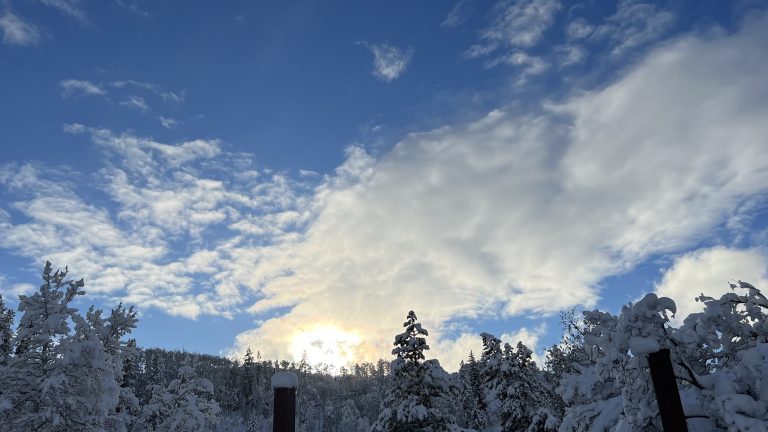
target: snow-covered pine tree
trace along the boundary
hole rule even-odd
[[[136,394],[137,390],[140,371],[140,367],[139,363],[140,359],[140,352],[137,346],[136,338],[132,338],[127,341],[126,345],[125,354],[123,360],[123,376],[121,384],[122,387],[132,389],[133,393]]]
[[[135,314],[118,307],[107,321],[101,319],[101,311],[91,308],[85,318],[69,305],[83,293],[84,280],[67,280],[67,270],[54,272],[50,262],[46,262],[42,275],[43,283],[37,292],[30,296],[20,295],[19,309],[22,313],[16,334],[11,341],[12,354],[4,365],[1,378],[5,385],[0,390],[0,424],[12,431],[40,430],[55,431],[96,430],[124,431],[127,413],[118,411],[122,393],[118,385],[121,374],[121,338],[135,326]]]
[[[479,363],[481,379],[485,390],[487,407],[486,411],[486,415],[488,427],[499,423],[499,419],[500,407],[498,395],[504,390],[503,379],[501,370],[504,360],[502,349],[503,346],[501,340],[489,333],[481,333],[483,348]]]
[[[0,296],[0,365],[6,365],[12,350],[11,341],[13,337],[13,324],[15,312],[6,306],[1,294]]]
[[[395,337],[392,353],[396,358],[391,364],[392,386],[383,403],[381,412],[371,431],[382,432],[415,431],[441,431],[460,430],[455,423],[454,413],[458,408],[455,403],[459,391],[437,360],[425,360],[424,351],[430,349],[424,337],[428,335],[428,331],[422,327],[413,311],[409,311],[403,326],[406,330]]]
[[[152,396],[155,386],[166,387],[167,382],[166,375],[166,369],[165,358],[160,349],[143,349],[145,369],[139,382],[140,389],[138,393],[139,399],[142,405],[148,403]]]
[[[115,410],[111,411],[107,420],[108,429],[114,431],[131,430],[133,425],[140,413],[139,402],[135,394],[134,386],[123,385],[125,380],[125,366],[127,361],[129,368],[133,367],[139,354],[133,339],[127,341],[123,340],[136,326],[137,321],[136,312],[133,307],[126,308],[120,303],[116,308],[112,309],[106,320],[102,319],[102,312],[91,307],[86,316],[87,321],[98,335],[114,375],[114,378],[119,385],[118,402]],[[135,371],[128,370],[132,375]],[[129,380],[133,379],[129,375]]]
[[[170,382],[167,387],[154,386],[151,401],[143,408],[142,417],[145,426],[148,432],[162,432],[213,431],[218,422],[217,416],[220,411],[220,407],[213,399],[213,385],[207,378],[198,378],[191,366],[184,364],[178,370],[178,377]]]
[[[13,310],[6,307],[1,294],[0,296],[0,383],[4,383],[0,388],[0,421],[3,421],[8,412],[13,409],[12,397],[15,393],[11,387],[15,386],[18,378],[18,371],[8,366],[13,349],[12,341],[14,336],[12,328],[15,314]]]
[[[253,414],[256,403],[253,396],[256,385],[255,366],[256,366],[252,352],[250,347],[248,347],[245,354],[241,368],[242,368],[242,379],[240,385],[240,408],[243,421],[248,421]]]
[[[53,272],[51,263],[47,261],[42,273],[43,283],[32,296],[21,295],[18,308],[22,314],[16,334],[12,341],[14,355],[9,359],[0,396],[4,409],[0,413],[0,423],[12,430],[28,430],[45,429],[52,430],[62,422],[61,413],[52,402],[56,397],[56,389],[67,380],[62,373],[59,360],[64,356],[65,346],[60,342],[66,340],[70,333],[69,323],[76,315],[76,309],[69,306],[75,297],[82,294],[83,281],[66,280],[67,270]]]
[[[370,430],[370,425],[365,419],[361,417],[360,413],[352,400],[345,400],[342,404],[340,412],[340,417],[341,417],[337,431],[340,432],[366,432]]]
[[[558,399],[548,387],[541,372],[537,367],[532,358],[532,351],[519,341],[514,349],[505,343],[504,354],[504,363],[502,367],[502,373],[505,389],[498,394],[501,404],[501,429],[506,432],[521,431],[534,432],[555,431],[560,424],[560,416],[558,410]]]
[[[459,371],[462,378],[462,402],[468,427],[478,430],[483,430],[488,426],[487,413],[487,404],[481,375],[480,366],[475,357],[471,350],[467,362],[463,364]]]

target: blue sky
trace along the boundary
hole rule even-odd
[[[271,2],[4,0],[0,7],[0,293],[11,298],[30,291],[46,258],[86,278],[87,302],[106,308],[121,300],[140,309],[139,345],[236,355],[250,345],[269,356],[290,358],[306,350],[314,360],[337,363],[385,357],[405,312],[413,308],[432,332],[433,353],[450,369],[480,343],[478,333],[486,330],[542,349],[560,340],[559,311],[569,307],[619,310],[622,304],[654,291],[677,299],[682,315],[695,310],[694,295],[721,292],[730,278],[766,282],[768,159],[767,19],[765,2],[569,2],[554,0],[503,1]]]

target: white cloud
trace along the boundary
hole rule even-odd
[[[362,43],[370,49],[374,56],[373,68],[372,72],[374,76],[383,81],[389,82],[397,78],[404,73],[408,66],[413,55],[413,50],[409,48],[405,50],[386,44],[374,44]]]
[[[0,294],[6,302],[6,307],[8,302],[16,302],[19,295],[26,295],[31,293],[35,288],[33,285],[25,283],[11,283],[7,282],[6,277],[0,274]]]
[[[587,56],[587,53],[585,49],[577,45],[562,45],[555,48],[555,52],[558,58],[560,68],[582,63]]]
[[[763,289],[768,286],[768,257],[758,250],[753,249],[743,250],[720,247],[714,247],[688,253],[678,258],[675,262],[665,273],[660,283],[656,285],[655,291],[658,295],[672,298],[676,303],[678,310],[673,324],[680,325],[688,314],[703,311],[703,304],[694,300],[701,294],[716,298],[729,290],[728,281],[743,280]]]
[[[526,83],[529,77],[541,74],[549,68],[549,64],[545,60],[540,57],[529,55],[522,51],[512,51],[502,56],[498,57],[485,63],[485,67],[493,67],[499,64],[506,64],[519,68],[518,80],[516,82],[518,86]]]
[[[127,11],[138,16],[145,17],[150,16],[150,13],[143,9],[139,7],[136,0],[115,0],[115,3]]]
[[[81,9],[79,0],[39,0],[44,4],[48,6],[52,7],[58,10],[62,13],[78,20],[82,22],[87,22],[86,16],[83,10]]]
[[[441,24],[441,26],[446,27],[457,27],[461,25],[467,18],[471,11],[468,2],[464,0],[459,0],[451,9],[446,17]]]
[[[170,129],[174,128],[178,125],[178,121],[174,119],[165,117],[161,115],[158,118],[160,121],[163,127]]]
[[[128,98],[120,103],[120,105],[136,109],[143,113],[150,110],[149,106],[143,98],[139,96],[132,95]]]
[[[559,0],[502,0],[495,5],[493,11],[494,18],[490,26],[482,31],[481,36],[483,41],[469,49],[465,55],[470,58],[485,56],[501,48],[517,50],[532,47],[537,44],[554,21],[554,17],[561,7]]]
[[[146,90],[153,92],[159,92],[159,86],[153,83],[138,81],[129,79],[127,80],[114,81],[110,83],[110,86],[121,89],[130,86]]]
[[[67,79],[59,82],[59,87],[61,88],[63,97],[68,97],[75,94],[89,95],[106,96],[106,91],[99,85],[86,80]]]
[[[276,243],[290,231],[300,229],[303,216],[298,212],[301,187],[279,174],[263,175],[251,168],[252,156],[225,152],[218,141],[193,140],[176,144],[166,144],[128,134],[117,135],[108,130],[90,128],[80,124],[65,125],[65,131],[75,134],[87,133],[92,141],[105,150],[106,166],[88,178],[110,198],[109,209],[86,203],[79,193],[83,176],[68,168],[60,170],[29,165],[3,165],[0,170],[0,187],[16,198],[3,203],[19,215],[14,219],[0,209],[0,247],[39,263],[47,259],[58,265],[68,265],[78,277],[85,276],[89,293],[114,301],[120,300],[142,308],[155,307],[173,315],[195,318],[202,314],[232,316],[252,293],[242,293],[243,287],[256,290],[259,282],[251,280],[247,270],[233,268],[228,262],[231,256],[239,256],[254,251],[253,259],[260,260],[256,245],[260,240],[247,237],[234,228],[229,229],[232,237],[205,236],[212,224],[224,227],[242,222],[271,227],[270,238]],[[171,245],[181,240],[187,247],[180,249]]]
[[[623,54],[627,50],[658,40],[664,36],[674,23],[676,17],[672,12],[665,10],[660,10],[656,5],[635,0],[620,0],[617,5],[617,10],[614,15],[606,18],[605,22],[597,27],[591,37],[598,39],[608,39],[612,44],[611,54],[615,56]]]
[[[3,43],[15,45],[28,46],[37,45],[40,39],[40,32],[36,25],[26,21],[19,16],[10,12],[5,12],[0,18],[0,27],[3,31]]]
[[[578,17],[569,22],[566,31],[566,33],[570,39],[581,39],[585,38],[591,34],[594,30],[594,26],[588,23],[583,17]]]
[[[182,91],[177,93],[171,91],[159,93],[164,101],[168,101],[176,103],[183,103],[186,97],[186,93],[183,89]]]
[[[523,114],[512,107],[495,110],[473,122],[410,135],[388,153],[375,160],[360,149],[351,152],[345,164],[317,190],[312,209],[317,216],[304,234],[279,246],[258,250],[259,260],[248,254],[233,257],[232,266],[254,269],[251,276],[262,281],[261,298],[251,309],[257,312],[290,305],[291,311],[239,336],[235,349],[257,344],[269,356],[287,357],[284,331],[325,320],[341,327],[352,325],[368,338],[357,347],[360,358],[370,359],[387,354],[391,338],[408,309],[416,310],[427,328],[440,328],[440,324],[457,317],[471,318],[490,313],[512,315],[530,311],[547,314],[575,304],[595,305],[599,280],[626,270],[652,255],[683,250],[725,222],[739,204],[768,191],[768,122],[768,101],[763,78],[768,72],[768,28],[765,19],[747,24],[738,34],[714,39],[682,38],[657,48],[614,83]]]
[[[164,90],[163,87],[156,83],[128,79],[124,80],[112,81],[109,85],[114,88],[123,89],[131,87],[147,91],[161,97],[164,102],[183,103],[186,97],[186,91],[182,90],[178,92],[168,91]]]

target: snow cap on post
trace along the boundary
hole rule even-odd
[[[298,389],[298,377],[296,374],[289,372],[281,372],[283,371],[274,373],[271,379],[271,386],[273,389],[282,388],[289,388]]]

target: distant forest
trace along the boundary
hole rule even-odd
[[[0,296],[0,423],[2,431],[271,431],[272,392],[269,379],[277,370],[295,372],[299,377],[296,426],[301,432],[424,431],[661,431],[661,426],[645,354],[665,348],[670,350],[686,413],[693,430],[768,431],[768,299],[755,287],[743,281],[732,282],[730,290],[719,297],[699,296],[704,311],[689,315],[680,327],[671,327],[669,317],[677,309],[672,299],[649,294],[637,302],[625,305],[618,316],[601,310],[562,313],[565,336],[562,342],[546,350],[546,363],[537,366],[530,349],[520,342],[512,346],[487,333],[481,334],[483,352],[469,353],[457,373],[447,373],[436,360],[426,360],[428,331],[421,326],[414,311],[408,313],[401,329],[395,329],[391,361],[357,364],[332,375],[323,365],[262,359],[256,346],[239,359],[151,348],[142,350],[129,335],[137,323],[136,310],[120,305],[106,314],[91,307],[83,314],[70,305],[76,297],[84,295],[84,280],[73,280],[46,262],[39,291],[19,298],[18,311],[8,308]]]

